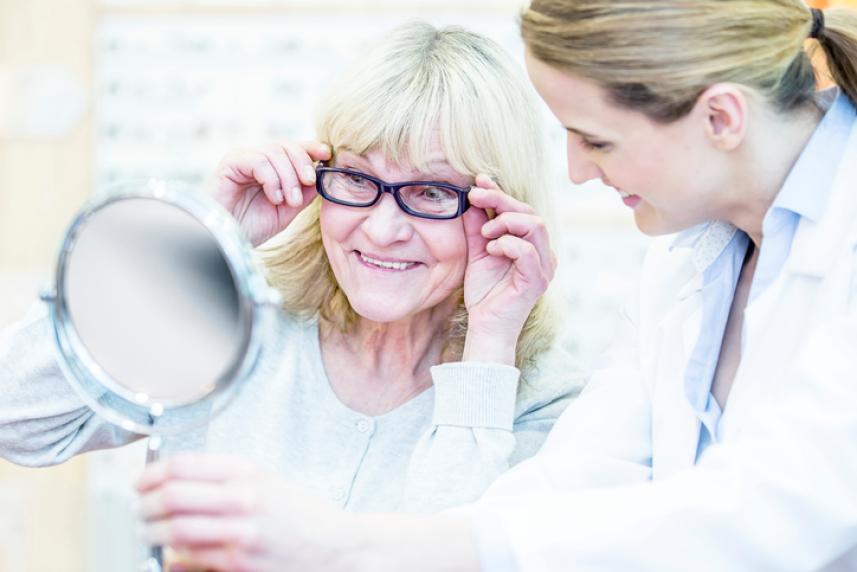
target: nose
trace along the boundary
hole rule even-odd
[[[582,184],[590,180],[603,178],[603,174],[600,168],[592,161],[588,158],[586,150],[582,146],[580,142],[574,139],[570,133],[567,139],[567,162],[569,179],[576,184]]]
[[[384,193],[379,201],[373,206],[368,208],[368,213],[361,226],[363,231],[372,242],[379,246],[386,246],[400,242],[405,242],[410,239],[414,231],[411,221],[411,216],[401,210],[391,193]]]

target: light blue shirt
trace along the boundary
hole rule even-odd
[[[820,95],[822,105],[829,104],[828,109],[788,176],[784,184],[764,218],[762,228],[763,239],[748,301],[748,306],[769,288],[780,273],[789,254],[796,231],[802,219],[817,221],[823,213],[836,171],[857,113],[853,104],[836,89]],[[722,412],[711,391],[722,342],[737,283],[750,242],[748,235],[725,222],[718,221],[680,233],[673,247],[692,245],[698,249],[701,239],[707,239],[709,251],[698,258],[697,267],[703,272],[702,297],[702,319],[700,333],[689,360],[685,375],[685,393],[701,424],[697,458],[711,443],[719,441],[719,425]]]

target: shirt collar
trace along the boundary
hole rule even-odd
[[[791,170],[768,212],[778,209],[790,211],[816,222],[822,216],[854,121],[857,116],[857,111],[846,95],[833,88],[819,93],[817,99],[819,106],[826,111],[824,116]]]
[[[697,272],[704,272],[720,255],[730,242],[737,231],[737,227],[726,221],[715,220],[692,227],[677,234],[671,245],[670,250],[677,248],[693,248],[692,261]]]
[[[857,110],[847,97],[835,87],[819,93],[817,99],[819,106],[825,110],[825,114],[788,176],[770,209],[769,213],[775,209],[785,209],[816,221],[822,215],[853,123],[857,117]],[[670,250],[677,248],[693,248],[692,261],[697,271],[704,272],[719,256],[730,242],[738,228],[726,221],[716,220],[697,225],[677,234],[671,245]]]

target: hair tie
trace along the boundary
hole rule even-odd
[[[812,39],[818,39],[823,34],[825,25],[825,18],[824,13],[821,9],[813,8],[811,9],[812,17],[812,26],[809,37]]]

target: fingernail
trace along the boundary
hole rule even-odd
[[[307,184],[313,184],[316,179],[316,174],[314,169],[310,166],[307,165],[303,167],[302,174],[303,182]]]
[[[290,190],[291,196],[291,201],[293,206],[297,206],[301,204],[303,199],[301,190],[299,187],[295,187]]]
[[[277,190],[275,194],[275,202],[278,204],[283,202],[284,198],[282,191],[278,190]]]

